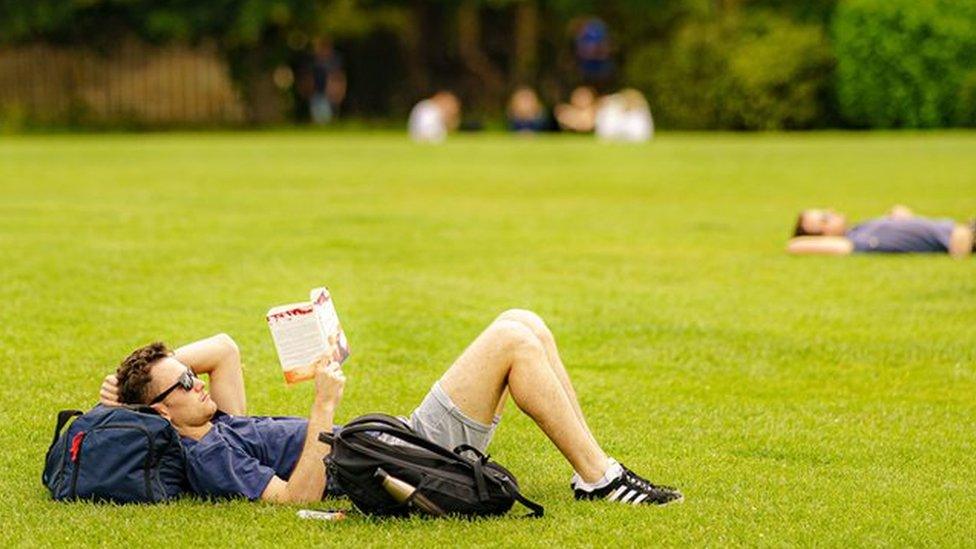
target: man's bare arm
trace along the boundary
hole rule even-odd
[[[174,352],[176,358],[189,367],[198,375],[210,375],[210,395],[221,411],[233,415],[246,415],[246,401],[239,350],[232,338],[225,334],[219,334],[214,336],[182,346]],[[100,391],[100,401],[104,406],[119,406],[117,380],[115,374],[110,374],[104,378]]]
[[[309,418],[304,447],[297,463],[287,482],[276,476],[271,479],[261,496],[261,500],[283,503],[307,503],[321,500],[326,484],[326,474],[323,460],[330,451],[330,447],[317,439],[320,432],[332,430],[335,411],[341,400],[345,379],[339,364],[334,362],[326,366],[323,361],[316,366],[315,396]]]
[[[218,334],[211,337],[182,346],[175,350],[174,354],[177,359],[188,366],[198,375],[207,374],[211,380],[209,390],[213,400],[221,411],[233,415],[246,415],[246,399],[240,353],[236,342],[226,334]]]
[[[954,258],[958,259],[965,258],[972,254],[974,241],[974,232],[971,227],[961,224],[957,224],[954,228],[950,236],[949,248],[948,252]]]
[[[850,254],[853,250],[853,243],[848,239],[844,237],[824,236],[802,236],[792,238],[787,245],[787,252],[791,254],[804,255],[845,255]]]
[[[347,84],[346,76],[344,71],[337,71],[336,73],[329,77],[326,83],[326,94],[330,102],[336,105],[341,104],[346,94]]]

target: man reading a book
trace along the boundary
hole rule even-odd
[[[181,436],[186,451],[189,482],[195,493],[208,497],[242,497],[282,502],[308,502],[320,499],[328,492],[323,459],[331,449],[316,438],[319,432],[332,430],[335,412],[341,401],[345,377],[338,363],[316,364],[314,400],[307,418],[247,416],[240,356],[236,344],[227,335],[217,335],[170,351],[160,342],[135,350],[101,386],[101,402],[107,405],[125,403],[150,405],[173,424]],[[576,500],[602,499],[635,505],[668,503],[682,500],[682,494],[673,488],[651,484],[607,455],[590,432],[549,328],[538,315],[526,310],[509,310],[500,315],[471,343],[432,388],[405,423],[421,435],[449,449],[465,443],[484,451],[492,438],[508,396],[538,425],[576,471],[570,483]],[[198,375],[210,376],[210,392],[206,391]]]

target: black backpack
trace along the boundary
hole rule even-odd
[[[491,516],[505,514],[517,500],[530,509],[533,517],[543,517],[544,507],[523,497],[513,474],[477,450],[467,445],[459,446],[452,451],[418,435],[397,418],[383,414],[368,414],[349,422],[335,433],[321,432],[319,440],[331,445],[331,454],[325,458],[327,473],[348,496],[356,507],[365,514],[377,516],[405,516],[412,513],[464,516]]]
[[[59,412],[53,440],[47,452],[42,480],[55,500],[79,500],[110,501],[118,503],[153,503],[174,499],[186,491],[185,456],[177,432],[168,421],[146,406],[98,406],[85,413],[75,410],[66,410]],[[75,416],[80,416],[62,433],[66,424]]]

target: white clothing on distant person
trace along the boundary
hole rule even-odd
[[[605,140],[631,142],[641,142],[650,140],[653,136],[654,127],[650,111],[642,95],[634,90],[624,90],[626,91],[608,96],[602,99],[596,113],[595,120],[595,132],[598,137]]]
[[[445,139],[448,131],[446,118],[441,108],[431,98],[421,101],[414,106],[409,116],[408,127],[410,136],[413,140],[423,142],[440,142]]]

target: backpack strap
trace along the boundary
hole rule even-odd
[[[397,418],[386,414],[376,413],[362,415],[356,418],[345,426],[352,426],[364,423],[379,423],[400,429],[409,429],[404,422]]]
[[[471,452],[478,458],[471,463],[473,469],[479,500],[484,501],[488,499],[489,495],[484,477],[483,466],[488,462],[489,458],[478,449],[468,444],[461,444],[454,448],[453,452],[462,457],[464,452]]]
[[[497,480],[501,481],[506,491],[515,499],[531,510],[531,513],[526,517],[537,518],[541,518],[544,514],[544,507],[530,500],[523,495],[516,484],[506,475],[499,479],[499,473],[492,476]],[[454,448],[454,452],[460,455],[464,452],[470,452],[479,458],[474,464],[475,472],[475,476],[479,491],[479,497],[484,486],[483,471],[483,465],[489,463],[491,457],[486,455],[476,448],[467,444],[463,444]],[[496,468],[495,472],[500,473]]]
[[[381,413],[376,413],[372,414],[367,414],[356,418],[338,429],[340,431],[346,428],[356,426],[365,423],[377,423],[397,429],[407,429],[407,427],[400,419]],[[334,442],[336,438],[335,427],[333,431],[324,431],[319,433],[318,440],[331,446]]]
[[[488,462],[489,457],[473,446],[466,444],[462,444],[457,446],[453,449],[453,452],[461,456],[464,452],[470,452],[474,454],[481,462]]]
[[[503,480],[503,484],[509,492],[509,494],[523,505],[531,510],[529,514],[524,516],[527,518],[542,518],[544,515],[544,507],[541,505],[530,500],[523,495],[515,484],[507,477]]]
[[[67,409],[59,411],[57,415],[56,425],[50,447],[54,446],[57,442],[62,430],[72,418],[83,415],[83,411],[71,409]],[[155,415],[159,415],[155,409],[145,405],[128,405],[124,404],[117,407],[128,409],[133,411]],[[95,407],[103,406],[99,404]]]
[[[330,431],[321,431],[318,436],[318,440],[330,446],[334,446],[335,435]]]
[[[343,439],[362,432],[376,432],[386,434],[403,441],[454,461],[467,462],[462,457],[447,449],[429,440],[418,435],[406,427],[403,423],[398,421],[394,424],[387,422],[381,423],[361,422],[357,420],[342,427],[337,435],[326,437]],[[320,440],[323,440],[324,433],[320,435]]]
[[[501,483],[506,491],[515,499],[531,510],[531,513],[525,517],[532,518],[541,518],[544,514],[544,507],[541,505],[530,500],[523,495],[516,484],[500,465],[490,462],[490,456],[484,454],[476,448],[466,444],[462,444],[455,448],[454,452],[460,454],[464,452],[471,452],[479,458],[476,471],[480,470],[485,465],[494,465],[495,467],[490,469],[493,478]],[[503,469],[501,472],[499,468]]]
[[[483,463],[481,460],[477,460],[472,463],[473,471],[479,499],[481,501],[485,501],[490,498],[484,476]]]
[[[143,404],[121,404],[119,407],[127,409],[131,411],[152,415],[159,416],[159,413],[155,409],[150,406]]]
[[[363,424],[380,424],[395,429],[399,432],[404,431],[411,432],[407,426],[399,419],[389,415],[380,413],[368,414],[356,418],[338,429],[338,431],[356,427]],[[336,431],[324,432],[319,433],[318,440],[331,446],[337,437]],[[355,429],[354,432],[359,432],[364,429]],[[368,430],[379,430],[373,428]]]
[[[54,446],[57,442],[62,430],[67,423],[74,417],[82,415],[82,411],[69,409],[58,412],[56,425],[52,441],[50,446]]]

